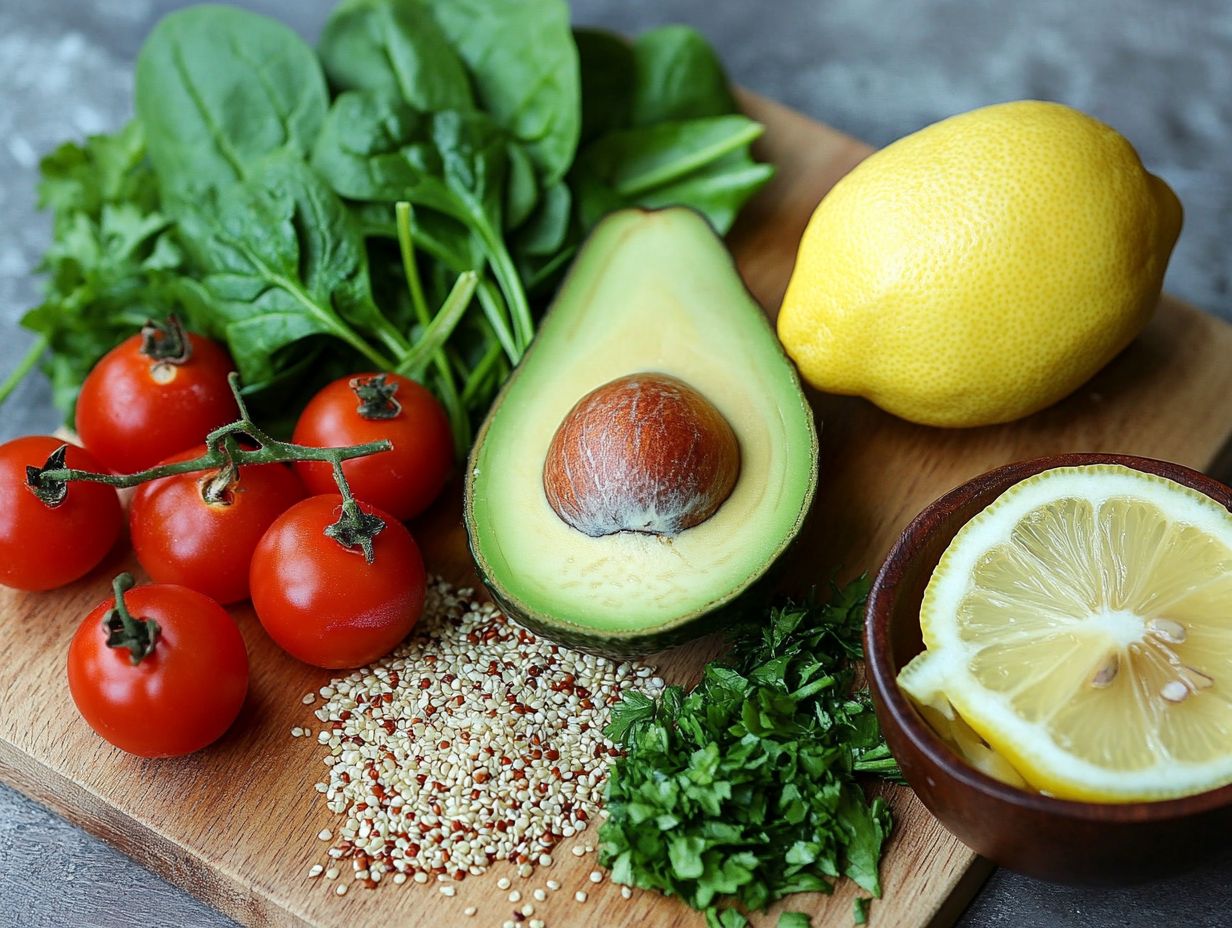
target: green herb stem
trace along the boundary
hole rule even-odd
[[[476,229],[484,243],[493,274],[499,284],[509,308],[513,326],[513,341],[517,357],[511,357],[511,362],[516,364],[534,336],[535,326],[521,279],[503,240],[485,223],[477,224]]]
[[[485,279],[480,283],[477,294],[486,319],[512,365],[516,365],[521,360],[522,350],[518,347],[513,332],[509,329],[508,314],[501,293],[489,280]]]
[[[490,343],[488,348],[474,369],[470,371],[463,388],[462,397],[462,402],[468,405],[476,400],[481,394],[484,382],[502,356],[502,346],[495,340]]]
[[[403,200],[395,205],[396,227],[402,264],[415,315],[424,329],[419,342],[399,363],[398,373],[422,376],[425,355],[430,354],[435,371],[435,380],[438,395],[446,409],[457,456],[462,457],[469,448],[471,436],[469,415],[456,387],[453,370],[443,346],[460,321],[479,282],[479,276],[473,271],[463,272],[436,319],[431,317],[416,260],[412,230],[413,206]],[[439,322],[437,331],[429,338],[429,331]],[[420,350],[427,343],[431,343],[430,351]]]
[[[0,386],[0,403],[1,405],[24,379],[45,353],[49,345],[49,337],[44,334],[37,337],[26,354]]]

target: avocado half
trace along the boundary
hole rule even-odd
[[[470,457],[465,488],[465,521],[471,550],[482,581],[508,616],[552,641],[606,656],[625,657],[648,653],[715,630],[748,608],[765,604],[765,577],[799,532],[813,498],[818,473],[818,442],[813,416],[796,375],[760,307],[749,294],[723,242],[700,215],[682,207],[654,211],[626,210],[608,216],[585,242],[531,346],[491,408]],[[731,494],[710,518],[671,537],[626,531],[594,538],[566,524],[550,506],[543,485],[545,457],[556,430],[578,400],[597,387],[636,372],[659,372],[681,379],[705,396],[732,426],[740,446],[740,473]]]

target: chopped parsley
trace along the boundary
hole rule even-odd
[[[744,928],[748,923],[742,911],[761,910],[792,892],[831,892],[835,880],[846,875],[873,896],[880,896],[878,865],[891,825],[890,811],[881,797],[869,801],[855,777],[865,772],[897,780],[899,771],[882,737],[866,690],[853,692],[854,661],[862,657],[861,626],[868,581],[861,577],[823,604],[788,605],[770,610],[767,621],[738,628],[728,658],[708,664],[697,687],[689,693],[674,685],[655,699],[631,693],[615,709],[607,734],[627,751],[610,769],[606,807],[610,815],[600,831],[601,860],[617,882],[677,896],[704,914],[709,928]],[[808,916],[790,911],[779,919],[780,928],[806,928]],[[856,906],[856,917],[865,915],[866,900]]]

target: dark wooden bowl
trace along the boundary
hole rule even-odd
[[[1191,796],[1156,802],[1101,804],[1063,800],[1025,792],[1000,783],[969,766],[938,737],[895,682],[900,669],[924,648],[918,619],[924,590],[941,555],[961,527],[1014,483],[1054,467],[1093,464],[1119,464],[1168,478],[1206,494],[1232,511],[1232,489],[1184,466],[1150,459],[1110,454],[1067,454],[1008,465],[971,480],[932,503],[906,528],[882,567],[868,601],[865,640],[868,677],[881,726],[909,784],[940,822],[973,850],[1010,869],[1055,882],[1102,885],[1136,882],[1182,871],[1226,846],[1232,821],[1232,785]]]

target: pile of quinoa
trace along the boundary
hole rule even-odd
[[[317,742],[328,747],[328,776],[315,786],[343,824],[318,836],[329,844],[327,861],[313,866],[308,875],[337,880],[347,868],[355,880],[371,888],[389,877],[394,883],[438,881],[442,892],[452,896],[452,882],[480,874],[497,861],[511,861],[522,878],[551,863],[551,851],[562,840],[583,832],[599,813],[608,764],[620,752],[603,734],[613,706],[632,690],[656,696],[664,686],[651,667],[634,662],[616,662],[570,650],[539,639],[466,590],[437,579],[430,582],[424,616],[411,639],[382,661],[337,679],[319,690]],[[295,728],[291,735],[310,738],[315,730]],[[314,704],[317,696],[308,693],[304,704]]]

